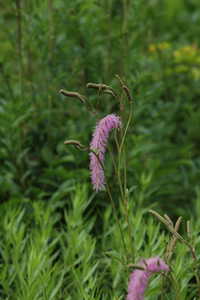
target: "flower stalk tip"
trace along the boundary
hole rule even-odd
[[[90,150],[91,148],[90,157],[90,163],[91,177],[94,190],[99,191],[104,189],[105,185],[105,178],[103,166],[104,161],[104,157],[106,150],[109,134],[111,130],[115,128],[116,129],[121,127],[121,122],[120,117],[119,117],[114,114],[110,114],[105,117],[99,121],[94,131],[92,140],[90,144]]]
[[[128,294],[126,300],[144,300],[144,295],[145,291],[148,286],[148,281],[152,274],[163,271],[163,272],[167,272],[169,271],[169,267],[163,260],[158,257],[152,257],[154,258],[145,259],[139,262],[138,266],[144,268],[144,270],[138,269],[134,270],[131,275],[128,287]]]

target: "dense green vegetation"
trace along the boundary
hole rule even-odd
[[[1,201],[0,218],[0,299],[18,300],[73,299],[125,299],[129,274],[131,269],[128,265],[137,263],[139,259],[158,255],[168,260],[171,270],[167,278],[160,275],[153,277],[145,299],[198,299],[199,258],[200,254],[198,233],[200,229],[199,216],[200,144],[199,126],[200,114],[199,100],[200,92],[200,0],[148,0],[107,0],[99,1],[29,0],[8,0],[0,3],[0,161],[1,165],[0,182],[0,197]],[[128,211],[124,211],[123,201],[119,195],[119,187],[115,177],[111,157],[107,154],[105,167],[125,242],[125,248],[107,192],[94,193],[90,181],[88,153],[63,144],[66,139],[76,139],[88,147],[96,121],[110,112],[121,113],[119,103],[110,95],[86,87],[88,82],[103,83],[110,86],[121,95],[120,83],[115,74],[120,76],[129,87],[133,100],[133,119],[128,130],[126,143]],[[179,229],[185,243],[147,211],[151,208],[168,215],[175,222],[180,215],[184,218]],[[60,89],[77,92],[85,96],[97,110],[97,114],[90,113],[85,105],[73,98],[67,98],[58,93]],[[167,256],[167,244],[174,236],[177,240],[172,257]],[[116,155],[115,139],[111,138],[110,145]],[[186,220],[191,220],[191,234],[186,228]],[[195,247],[196,259],[187,243]],[[128,105],[122,117],[126,120],[128,113]]]

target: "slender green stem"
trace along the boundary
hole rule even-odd
[[[49,62],[52,56],[53,50],[52,52],[53,48],[53,30],[54,26],[53,21],[53,4],[52,0],[48,0],[47,5],[48,22],[48,56]]]
[[[125,147],[123,152],[124,158],[123,157],[124,162],[124,194],[126,194],[127,186],[127,165],[126,154]]]
[[[108,151],[110,155],[114,169],[115,174],[117,177],[117,165],[115,161],[111,147],[108,145]]]
[[[118,216],[116,207],[113,199],[112,196],[110,188],[108,183],[106,180],[106,184],[107,192],[109,196],[112,206],[115,217],[118,224],[119,229],[120,231],[121,237],[125,252],[126,252],[127,255],[128,253],[128,252],[125,241],[123,234],[123,233],[120,221]],[[126,257],[128,263],[128,258],[126,255]]]
[[[119,150],[119,155],[121,155],[122,149],[124,144],[128,129],[132,119],[133,108],[133,104],[131,102],[130,104],[130,108],[128,120],[125,128],[124,135],[123,135]]]
[[[121,197],[124,204],[125,212],[126,216],[126,220],[128,227],[129,236],[131,247],[131,249],[133,257],[134,257],[135,254],[134,243],[132,242],[131,225],[129,217],[129,215],[127,203],[127,188],[126,183],[127,185],[126,178],[126,159],[125,150],[124,148],[126,136],[132,119],[133,107],[132,109],[132,104],[130,101],[130,109],[127,123],[125,129],[125,130],[122,136],[121,143],[119,144],[118,153],[118,171],[117,175],[119,183],[121,193]],[[123,157],[124,165],[124,185],[122,184],[121,175],[121,168],[122,156],[125,156]]]
[[[127,248],[126,245],[124,238],[122,229],[120,221],[118,216],[116,207],[111,193],[111,190],[108,183],[106,175],[105,176],[106,190],[108,194],[109,198],[111,202],[112,207],[114,215],[115,215],[115,218],[119,228],[123,245],[124,249],[126,254],[128,254]],[[103,164],[99,158],[98,154],[93,150],[91,148],[91,152],[97,157],[98,161],[100,164],[105,174],[105,169]]]
[[[22,1],[20,0],[15,0],[16,8],[17,18],[16,16],[17,28],[17,52],[19,60],[19,80],[20,84],[21,96],[22,98],[23,92],[23,70],[22,53]]]

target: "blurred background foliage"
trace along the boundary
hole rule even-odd
[[[22,201],[42,199],[63,199],[78,185],[89,181],[88,154],[67,147],[62,143],[66,139],[76,139],[85,144],[89,143],[97,117],[90,116],[85,108],[75,100],[65,98],[57,92],[62,88],[79,92],[88,96],[91,102],[98,101],[98,95],[86,89],[86,82],[106,83],[117,89],[115,74],[119,74],[128,84],[134,99],[134,121],[129,130],[128,155],[128,184],[135,202],[143,206],[153,204],[173,215],[186,214],[193,209],[193,200],[196,196],[195,191],[200,179],[200,137],[199,132],[200,108],[199,104],[200,88],[200,0],[134,0],[91,0],[79,1],[47,0],[43,1],[35,0],[7,0],[0,3],[0,132],[0,162],[1,166],[0,183],[0,201]],[[117,111],[117,106],[109,95],[101,98],[100,108],[102,116],[109,112]],[[103,201],[93,201],[94,206],[104,206],[107,202],[103,193],[99,196]],[[109,166],[109,160],[107,156],[107,173],[112,183],[112,170]],[[117,188],[113,179],[113,189]]]

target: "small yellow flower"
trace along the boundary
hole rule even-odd
[[[161,50],[165,50],[170,48],[171,44],[170,46],[170,43],[166,42],[162,42],[158,44],[158,48]]]
[[[192,44],[194,45],[187,45],[178,49],[174,51],[173,56],[174,54],[175,62],[178,63],[197,63],[199,61],[200,53],[200,52],[196,45]]]
[[[175,50],[173,54],[174,54],[175,58],[179,58],[181,55],[181,51],[179,50]]]
[[[156,45],[154,44],[150,44],[148,49],[150,53],[151,52],[155,52],[156,50]]]
[[[171,47],[170,43],[166,42],[162,42],[160,43],[154,44],[150,44],[148,49],[149,51],[150,52],[163,51],[170,48]]]

